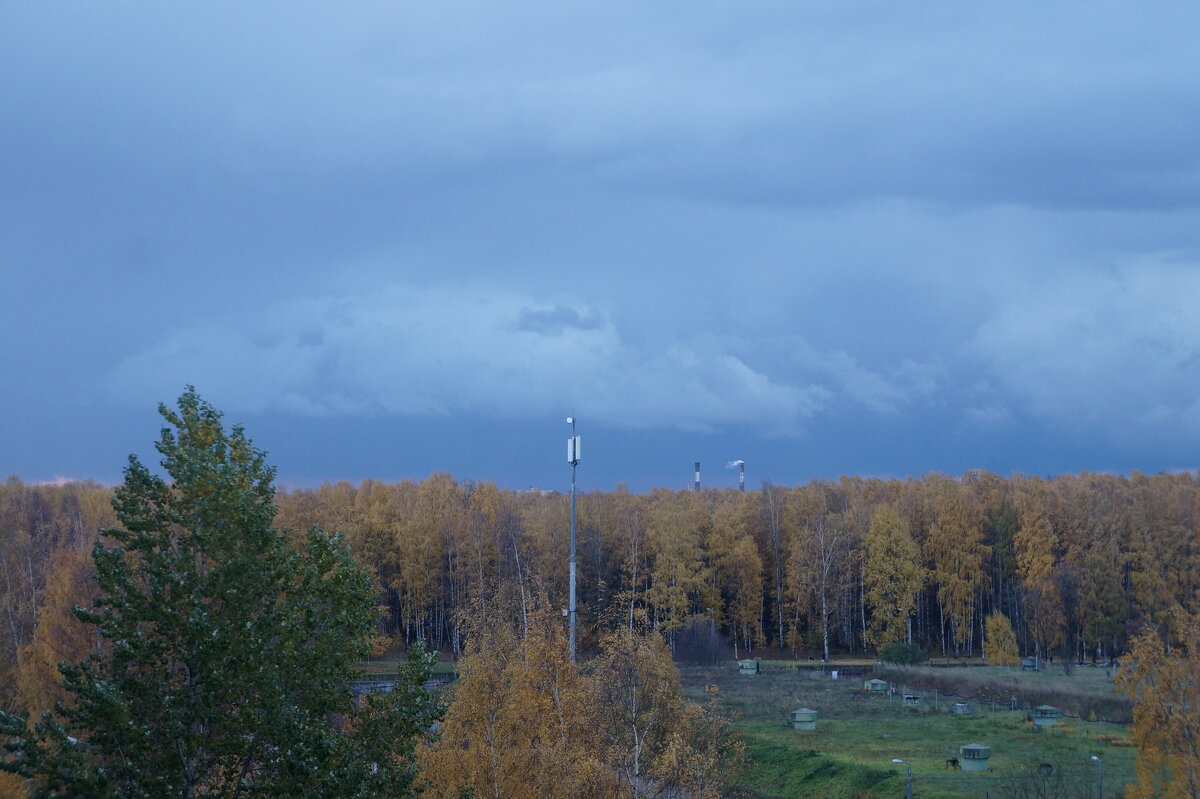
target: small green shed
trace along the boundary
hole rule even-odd
[[[960,747],[960,764],[963,771],[988,771],[988,762],[992,752],[990,747],[976,742]]]
[[[1034,708],[1032,712],[1032,719],[1036,727],[1047,727],[1055,725],[1061,715],[1060,709],[1047,705],[1043,705]]]
[[[808,708],[801,708],[791,712],[791,719],[794,730],[814,730],[819,712]]]
[[[738,670],[740,674],[750,676],[757,675],[760,670],[760,662],[753,659],[745,659],[737,661]]]
[[[956,715],[970,715],[972,712],[972,706],[968,703],[956,703],[953,705],[952,712]]]
[[[873,678],[864,682],[864,688],[868,694],[886,694],[888,690],[888,683],[885,681],[877,678]]]

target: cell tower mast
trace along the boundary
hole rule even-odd
[[[575,433],[576,418],[570,415],[566,420],[571,426],[571,435],[567,444],[567,458],[572,470],[570,506],[570,544],[569,577],[569,654],[572,662],[576,661],[576,619],[577,615],[576,600],[576,471],[580,458],[580,447],[581,437]]]

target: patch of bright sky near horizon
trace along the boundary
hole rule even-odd
[[[581,419],[584,488],[686,486],[699,459],[708,485],[736,485],[728,460],[746,459],[748,479],[790,484],[842,474],[900,476],[978,468],[1035,473],[1192,469],[1200,439],[1200,160],[1194,121],[1200,118],[1200,8],[1188,3],[1009,3],[996,5],[793,3],[211,3],[201,6],[17,2],[0,7],[0,336],[0,470],[33,482],[61,476],[117,481],[127,452],[152,460],[157,406],[192,384],[270,453],[284,483],[415,477],[441,470],[510,487],[565,485],[565,416]]]

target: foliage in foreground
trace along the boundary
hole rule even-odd
[[[477,796],[532,797],[645,797],[686,795],[698,799],[716,799],[741,749],[718,714],[684,701],[677,670],[660,635],[620,629],[604,638],[602,654],[583,669],[570,660],[561,620],[540,596],[517,612],[507,613],[493,605],[479,614],[484,621],[471,632],[468,655],[461,661],[461,678],[455,685],[440,740],[428,747],[422,755],[422,774],[430,783],[431,796],[452,799],[469,792]]]
[[[1132,667],[1128,670],[1123,669],[1118,680],[1119,687],[1135,698],[1133,736],[1138,745],[1137,769],[1138,780],[1128,793],[1130,799],[1200,797],[1200,617],[1176,609],[1172,623],[1181,631],[1182,645],[1169,650],[1154,629],[1146,629],[1134,640],[1131,652]]]
[[[190,389],[179,398],[177,410],[159,407],[167,423],[156,446],[171,482],[154,475],[133,456],[113,500],[118,522],[93,549],[100,595],[90,608],[76,608],[76,616],[99,634],[106,646],[77,664],[60,664],[67,699],[32,723],[24,717],[0,712],[0,733],[10,737],[0,769],[28,779],[34,797],[298,797],[302,796],[401,797],[415,793],[414,744],[438,714],[421,686],[432,667],[432,657],[419,654],[399,676],[398,691],[356,707],[347,685],[354,663],[366,655],[379,618],[370,576],[354,564],[339,537],[315,530],[300,538],[274,528],[274,472],[238,426],[226,433],[218,412]]]

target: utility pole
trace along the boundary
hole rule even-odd
[[[893,759],[892,764],[901,764],[905,765],[907,770],[906,785],[906,799],[912,799],[912,787],[913,777],[911,764],[900,759]]]
[[[580,458],[580,438],[575,431],[576,419],[570,415],[566,420],[571,426],[571,436],[568,440],[567,458],[572,470],[570,509],[569,601],[568,613],[569,619],[569,651],[571,663],[576,661],[576,572],[576,471]]]

